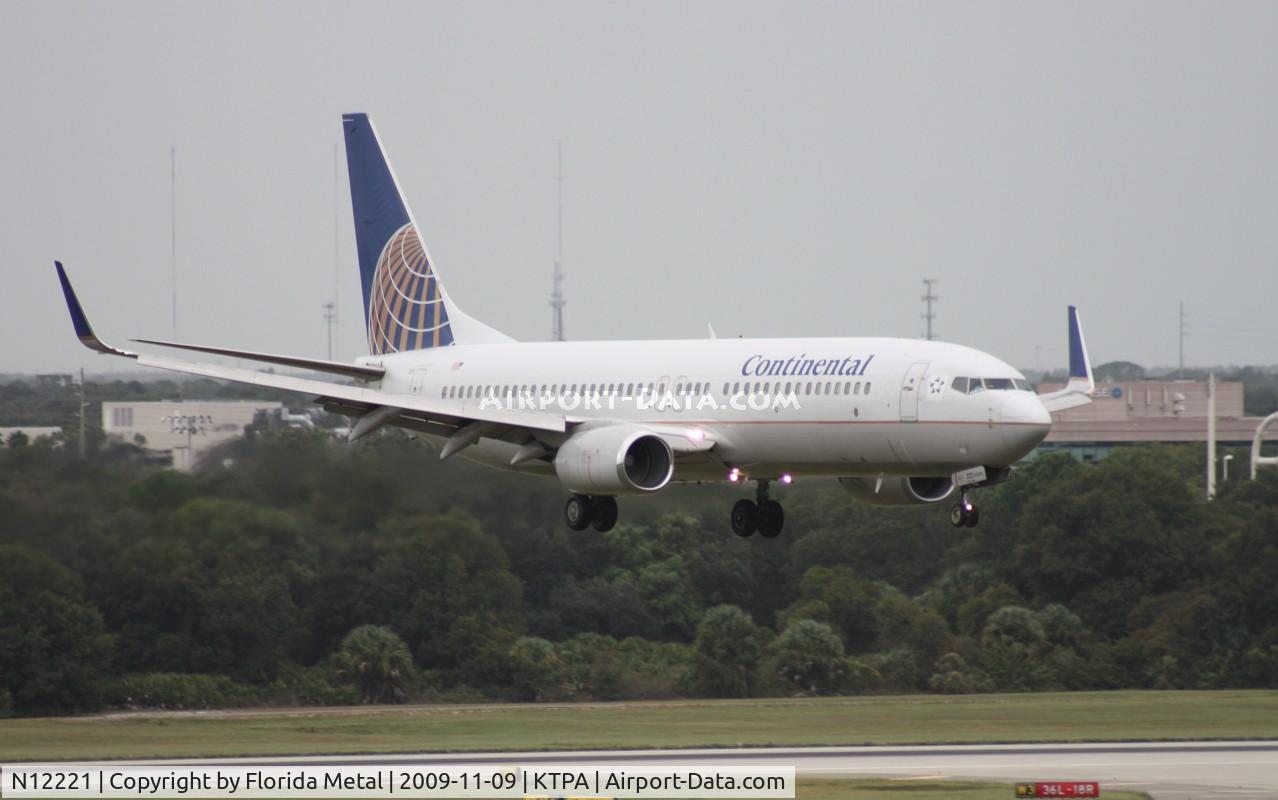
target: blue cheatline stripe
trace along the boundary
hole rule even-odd
[[[1086,360],[1076,306],[1068,306],[1070,377],[1086,378],[1088,374]]]

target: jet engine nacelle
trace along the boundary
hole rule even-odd
[[[578,431],[571,436],[559,447],[554,463],[558,479],[572,491],[584,494],[636,494],[657,491],[667,485],[673,476],[674,458],[672,449],[662,438],[640,428],[627,425],[610,425]]]
[[[884,478],[879,491],[875,492],[877,478],[844,477],[839,479],[840,484],[851,494],[860,501],[870,505],[887,506],[900,506],[925,504],[943,501],[954,492],[955,486],[952,477],[908,477],[890,476]]]

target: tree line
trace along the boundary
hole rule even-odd
[[[727,509],[743,490],[728,486],[676,487],[654,498],[623,499],[623,522],[607,533],[569,531],[560,520],[564,491],[553,481],[498,472],[453,459],[441,464],[436,451],[394,430],[352,447],[316,431],[256,431],[213,452],[192,475],[147,466],[127,444],[104,444],[84,459],[46,440],[0,450],[0,714],[49,714],[104,708],[471,700],[564,700],[885,692],[963,692],[1138,688],[1278,687],[1278,470],[1227,484],[1211,505],[1201,501],[1202,447],[1133,447],[1086,466],[1060,454],[1038,458],[980,497],[983,521],[976,529],[952,529],[944,507],[878,509],[857,505],[832,481],[808,480],[784,490],[787,530],[779,539],[738,539],[727,528]]]

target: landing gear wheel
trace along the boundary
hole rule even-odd
[[[735,534],[743,538],[751,536],[757,530],[759,514],[758,508],[752,500],[743,499],[736,502],[732,509],[730,519],[732,529]]]
[[[591,524],[593,503],[590,498],[582,495],[573,495],[568,500],[564,509],[565,520],[569,528],[576,531],[582,531]]]
[[[758,507],[758,528],[761,535],[766,538],[774,538],[781,533],[784,523],[784,513],[781,504],[774,500],[768,500]]]
[[[597,496],[592,499],[592,507],[590,523],[596,531],[603,532],[611,530],[615,525],[618,519],[618,507],[616,499],[610,496]]]
[[[965,523],[966,527],[973,528],[977,526],[980,518],[980,512],[975,506],[971,506],[967,516],[967,519]]]
[[[965,498],[951,508],[950,519],[953,526],[957,528],[964,527],[972,528],[978,524],[980,516],[979,511],[970,501]]]

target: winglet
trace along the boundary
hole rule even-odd
[[[1068,310],[1069,358],[1069,380],[1063,389],[1038,396],[1046,411],[1053,412],[1061,411],[1089,403],[1095,387],[1090,361],[1087,352],[1084,338],[1076,307],[1071,305]]]
[[[136,358],[136,354],[118,349],[107,344],[96,336],[79,301],[60,261],[55,261],[55,266],[77,337],[86,347],[101,353],[117,355]]]
[[[1073,385],[1084,384],[1087,391],[1092,391],[1095,387],[1090,361],[1087,352],[1084,338],[1076,307],[1071,305],[1068,309],[1068,324],[1070,360],[1069,367],[1069,383]]]

